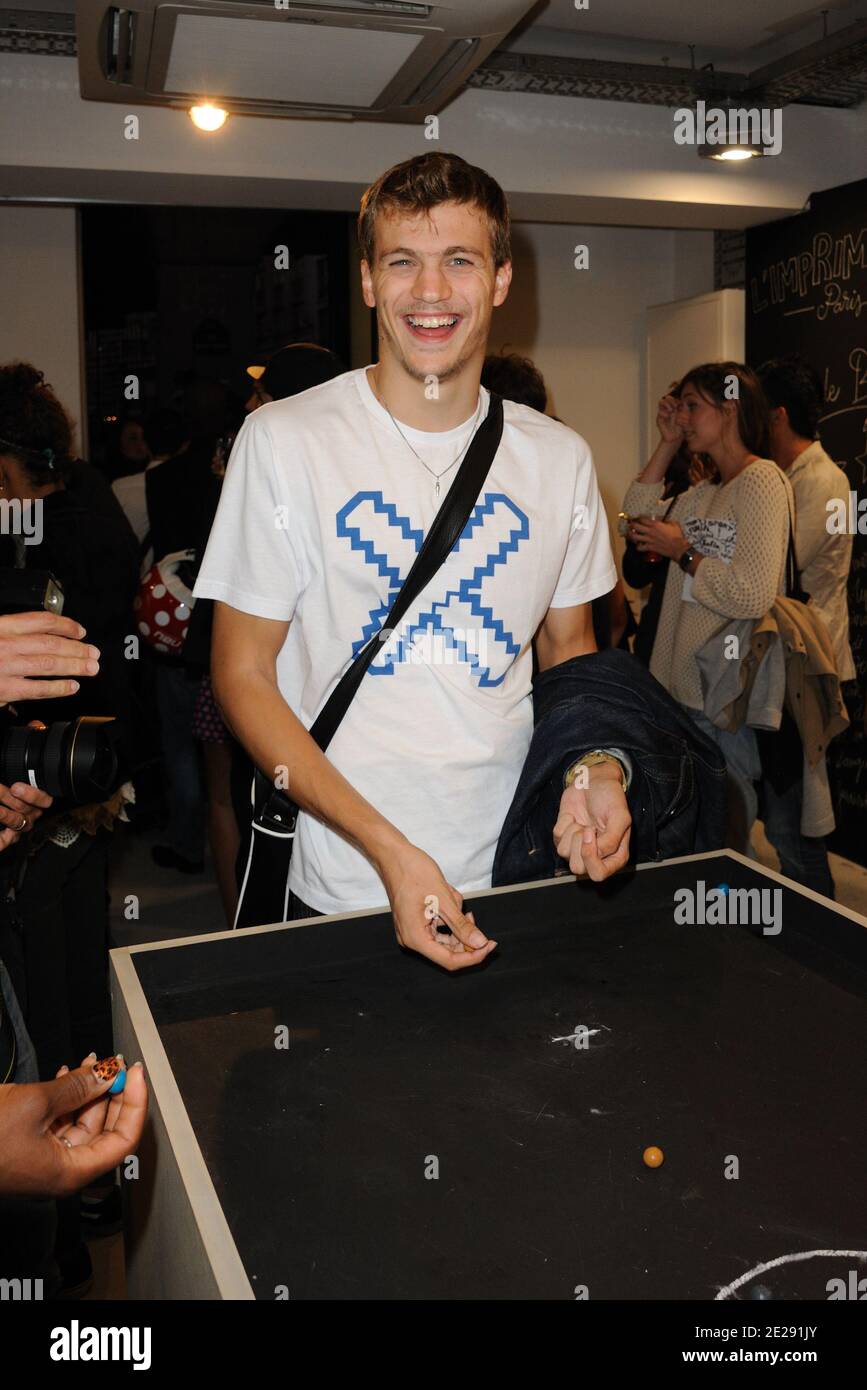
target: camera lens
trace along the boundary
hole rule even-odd
[[[98,717],[82,717],[74,721],[54,723],[45,730],[16,726],[0,738],[0,782],[8,786],[16,782],[29,783],[53,795],[78,804],[101,801],[108,798],[119,784],[117,746],[119,731],[115,719]]]

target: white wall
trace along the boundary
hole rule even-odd
[[[507,302],[495,313],[491,342],[492,351],[509,350],[531,357],[544,375],[549,389],[549,409],[584,436],[591,446],[609,519],[614,523],[627,485],[645,463],[643,376],[646,307],[713,289],[713,238],[711,233],[519,224],[513,234],[514,278]],[[580,243],[589,247],[589,270],[574,270],[573,248]]]
[[[657,436],[656,418],[659,399],[690,367],[709,362],[743,362],[745,357],[745,290],[738,288],[726,288],[650,307],[646,313],[645,386],[645,441],[655,440]]]
[[[0,205],[0,277],[2,281],[2,299],[0,317],[0,363],[15,360],[29,361],[43,372],[75,423],[77,448],[85,446],[86,418],[84,406],[83,358],[80,331],[76,209],[64,207],[6,205]]]

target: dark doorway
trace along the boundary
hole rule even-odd
[[[120,419],[146,414],[152,407],[176,405],[185,386],[196,377],[222,381],[243,400],[250,387],[247,366],[262,364],[280,347],[291,341],[312,341],[333,349],[348,366],[350,354],[349,267],[347,254],[350,214],[254,209],[113,206],[83,206],[81,214],[88,409],[91,457],[99,463]]]

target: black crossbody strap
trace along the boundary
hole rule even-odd
[[[797,561],[795,542],[795,520],[788,488],[783,480],[783,485],[786,490],[786,496],[789,525],[788,542],[786,560],[786,597],[791,598],[804,603],[809,602],[809,595],[802,589],[801,576]]]
[[[428,532],[403,585],[396,596],[382,627],[358,654],[340,680],[309,731],[323,752],[327,748],[373,659],[382,649],[381,636],[395,629],[412,604],[437,572],[460,537],[476,504],[501,440],[503,428],[503,407],[501,398],[492,391],[487,415],[477,430],[459,470]]]

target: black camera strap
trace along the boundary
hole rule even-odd
[[[487,415],[477,429],[456,476],[381,627],[355,657],[339,681],[308,732],[322,750],[326,750],[375,656],[382,650],[382,635],[394,631],[410,607],[439,569],[462,534],[493,463],[503,432],[503,398],[491,392]],[[257,768],[253,788],[253,828],[247,865],[234,924],[236,928],[286,920],[289,864],[299,810],[296,804]]]

